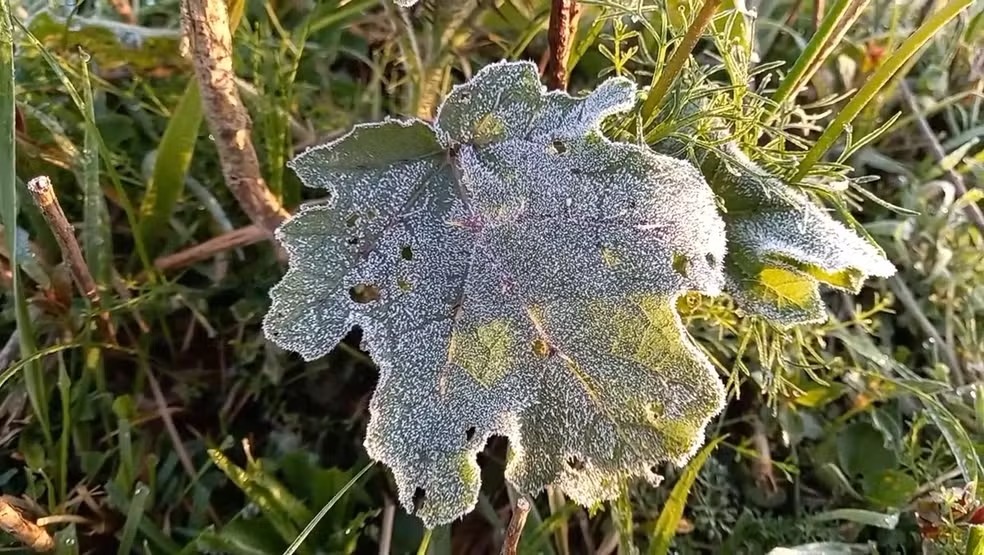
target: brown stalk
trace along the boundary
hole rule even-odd
[[[34,551],[39,552],[51,552],[55,546],[54,541],[50,534],[34,522],[25,518],[9,501],[9,496],[0,496],[0,528]]]
[[[181,0],[181,20],[188,42],[197,80],[199,84],[204,112],[219,155],[222,171],[227,185],[252,222],[272,237],[273,232],[289,215],[269,189],[261,175],[259,163],[251,138],[251,120],[239,94],[233,69],[232,38],[228,11],[224,0]]]
[[[548,83],[548,88],[556,90],[567,90],[569,69],[568,64],[573,46],[577,20],[580,10],[575,0],[552,0],[548,34],[550,56],[546,70]]]
[[[181,268],[210,258],[215,255],[224,251],[249,245],[260,241],[268,237],[267,231],[256,225],[250,225],[223,234],[184,250],[157,258],[154,263],[155,267],[162,272]]]
[[[516,502],[511,519],[507,528],[503,545],[501,551],[501,555],[516,555],[521,535],[528,515],[531,509],[529,501],[524,497],[519,497]]]
[[[86,263],[73,228],[66,218],[55,193],[50,179],[46,176],[38,176],[28,182],[27,187],[52,232],[61,251],[62,257],[67,266],[78,291],[90,301],[93,307],[98,310],[101,305],[101,298],[96,284]],[[99,311],[97,325],[104,336],[115,343],[115,332],[107,312]]]

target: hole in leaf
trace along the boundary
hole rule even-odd
[[[658,475],[659,474],[658,470],[659,472],[658,466],[654,464],[649,469],[650,473],[654,475]]]
[[[345,222],[346,227],[353,228],[357,226],[360,218],[359,214],[355,213],[351,213],[348,217]]]
[[[716,258],[712,253],[708,253],[704,256],[706,260],[709,265],[714,266],[716,263]]]
[[[685,255],[678,253],[674,253],[673,256],[672,265],[673,269],[683,277],[687,277],[688,271],[689,261]]]
[[[354,237],[350,237],[347,241],[347,244],[354,246],[358,245],[360,241],[361,240],[357,237],[352,236]]]
[[[532,342],[531,348],[534,355],[541,359],[545,359],[554,355],[555,349],[546,341],[542,339],[537,339]]]
[[[380,299],[380,290],[377,286],[370,284],[358,284],[349,289],[350,298],[355,302],[360,304],[364,304],[375,301]]]
[[[408,261],[413,260],[414,255],[412,249],[409,245],[403,245],[401,249],[400,254],[401,258]]]
[[[553,148],[554,153],[559,154],[563,154],[567,152],[567,148],[563,141],[559,140],[553,140],[551,144],[552,150]]]
[[[466,439],[466,440],[471,441],[474,437],[476,432],[476,428],[473,426],[467,429],[465,433]]]
[[[582,460],[575,456],[570,456],[567,460],[567,465],[573,470],[578,471],[582,471],[585,469],[585,465]]]
[[[423,488],[419,487],[415,491],[412,500],[413,507],[415,512],[419,511],[424,502],[426,498],[426,492]]]
[[[412,288],[412,284],[408,281],[404,279],[400,278],[397,280],[397,284],[400,290],[406,292],[410,291]]]

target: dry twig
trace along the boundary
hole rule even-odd
[[[162,272],[181,268],[207,259],[221,252],[253,244],[265,239],[268,235],[266,230],[256,225],[250,225],[223,234],[184,250],[158,258],[154,262],[155,267]]]
[[[251,138],[251,121],[240,97],[233,69],[232,40],[228,11],[224,0],[183,0],[181,4],[181,20],[189,44],[206,119],[216,144],[225,181],[242,208],[253,222],[270,235],[289,215],[270,191],[261,175],[259,163]]]
[[[501,555],[516,555],[521,535],[528,515],[531,508],[529,501],[524,497],[519,497],[516,502],[511,519],[506,531],[506,536],[501,551]]]
[[[78,291],[90,301],[93,307],[98,310],[101,305],[100,295],[96,284],[86,263],[73,228],[67,219],[54,192],[50,179],[46,176],[40,176],[28,181],[28,189],[58,243],[63,259],[67,265]],[[115,332],[107,312],[99,311],[97,324],[105,337],[115,343]]]
[[[579,8],[575,0],[552,0],[548,36],[550,55],[547,70],[548,85],[550,89],[566,90],[568,83],[569,61],[576,31],[576,24],[579,13]]]
[[[25,518],[11,503],[12,499],[7,496],[0,496],[0,528],[11,535],[31,549],[37,552],[48,552],[53,550],[55,546],[54,541],[50,534],[34,522]]]

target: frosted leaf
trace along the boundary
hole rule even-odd
[[[691,290],[717,294],[723,285],[724,225],[716,211],[713,194],[694,166],[635,145],[609,142],[599,131],[601,118],[634,105],[634,84],[613,78],[582,99],[543,90],[533,63],[491,64],[448,95],[433,125],[414,120],[361,125],[337,141],[305,151],[290,163],[305,185],[329,190],[328,200],[304,207],[277,231],[290,257],[289,271],[271,292],[272,306],[263,323],[269,339],[310,359],[324,355],[355,325],[363,330],[363,343],[381,369],[365,443],[369,455],[392,468],[402,504],[432,526],[451,521],[474,509],[480,485],[476,456],[492,434],[509,437],[511,451],[505,475],[519,490],[532,493],[554,483],[584,505],[615,497],[621,480],[641,475],[655,480],[652,468],[661,461],[685,462],[702,442],[705,424],[723,405],[723,389],[711,366],[690,340],[673,306],[680,293]]]
[[[743,309],[783,326],[826,321],[827,313],[819,291],[820,284],[854,293],[858,292],[868,276],[888,277],[895,273],[895,268],[878,248],[833,218],[805,195],[791,188],[750,161],[734,143],[726,143],[716,152],[707,152],[701,164],[704,174],[724,205],[729,250],[726,262],[727,290]]]

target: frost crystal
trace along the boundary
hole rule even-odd
[[[793,189],[755,164],[731,141],[713,149],[696,148],[698,162],[706,179],[723,204],[727,230],[728,252],[725,266],[727,291],[742,309],[781,326],[788,326],[826,321],[827,312],[819,291],[820,284],[857,294],[868,276],[889,277],[896,272],[879,248],[838,222],[805,195]],[[677,141],[671,140],[657,149],[668,153]]]
[[[432,526],[452,521],[475,507],[480,483],[476,456],[491,435],[507,436],[511,447],[505,476],[522,491],[535,492],[553,483],[582,505],[613,498],[623,480],[641,475],[655,480],[654,465],[662,461],[685,462],[702,442],[706,423],[723,405],[723,389],[711,366],[688,337],[674,308],[679,294],[694,290],[716,295],[724,284],[724,224],[716,211],[713,194],[695,166],[635,145],[609,142],[599,131],[600,120],[634,105],[634,85],[626,79],[610,79],[585,98],[544,91],[533,63],[491,64],[448,95],[433,125],[417,120],[361,125],[337,141],[305,151],[290,163],[305,185],[329,190],[328,201],[305,206],[277,232],[290,256],[290,269],[271,293],[273,303],[263,325],[270,340],[311,360],[326,354],[354,325],[363,329],[364,345],[381,369],[366,439],[368,454],[392,468],[402,504]]]

